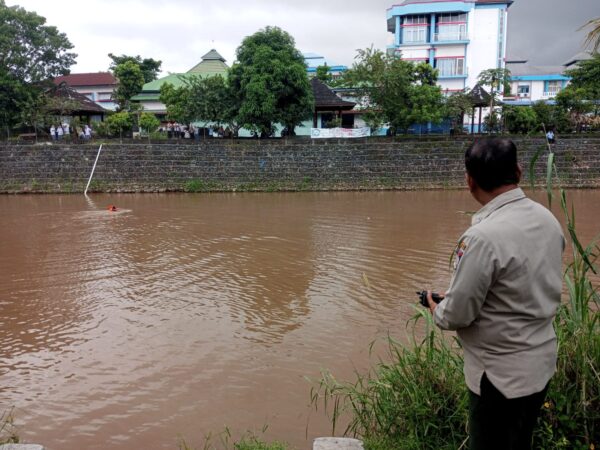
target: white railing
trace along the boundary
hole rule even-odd
[[[468,39],[468,35],[466,31],[458,31],[454,32],[450,32],[434,33],[434,41],[438,42],[449,41],[463,41]]]
[[[441,77],[452,77],[467,76],[468,74],[467,68],[463,70],[457,70],[453,71],[439,72],[438,76]]]
[[[554,98],[561,90],[561,88],[554,88],[550,87],[549,89],[548,87],[548,91],[544,91],[542,95],[543,98]]]

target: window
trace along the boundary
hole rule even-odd
[[[442,14],[437,17],[437,25],[435,35],[435,41],[444,41],[467,40],[467,23],[466,25],[467,15],[462,13],[454,13],[452,14]]]
[[[445,58],[441,59],[436,59],[436,68],[438,69],[440,77],[457,76],[466,75],[464,64],[464,58]]]
[[[423,15],[417,16],[406,16],[403,20],[403,30],[402,43],[412,43],[427,42],[428,24],[427,16]]]
[[[548,81],[547,84],[547,92],[550,94],[555,94],[559,92],[562,88],[562,82],[560,81]]]
[[[106,101],[111,100],[112,94],[111,92],[99,92],[98,95],[98,101]]]
[[[449,13],[445,14],[440,14],[438,17],[438,23],[455,23],[457,22],[466,23],[467,19],[467,17],[466,13]]]
[[[427,16],[423,15],[419,15],[417,16],[408,16],[404,17],[404,25],[416,25],[421,24],[428,25]]]
[[[518,97],[529,97],[530,90],[530,86],[528,85],[518,85],[517,89],[517,93]]]

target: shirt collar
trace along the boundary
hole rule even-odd
[[[486,204],[473,216],[472,221],[472,225],[475,225],[479,223],[489,216],[493,212],[509,203],[525,198],[525,194],[521,188],[515,188],[501,194],[496,197]]]

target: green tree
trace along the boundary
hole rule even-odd
[[[573,130],[577,132],[581,132],[583,124],[586,122],[586,116],[592,111],[595,106],[594,103],[589,101],[589,91],[584,88],[578,88],[572,85],[561,91],[557,94],[555,99],[557,108],[567,116]]]
[[[600,48],[600,17],[598,18],[592,19],[583,26],[582,29],[589,27],[592,29],[588,32],[584,45],[585,47],[590,46],[593,52],[597,52]]]
[[[167,115],[169,119],[182,123],[189,123],[196,119],[196,113],[194,110],[193,102],[190,98],[190,92],[186,86],[175,87],[172,83],[164,83],[161,87],[159,100],[167,106]]]
[[[510,84],[511,74],[509,70],[502,68],[498,68],[494,69],[488,69],[481,72],[478,76],[478,83],[483,86],[488,86],[490,89],[490,112],[488,117],[490,117],[490,123],[492,123],[495,116],[494,110],[494,106],[496,102],[496,95],[500,92],[510,91]]]
[[[572,78],[567,90],[581,90],[580,94],[584,96],[586,100],[592,102],[594,106],[592,110],[595,116],[599,114],[598,103],[600,100],[600,53],[595,53],[591,59],[582,61],[574,68],[566,71],[564,74]]]
[[[363,50],[359,50],[354,65],[344,75],[342,84],[356,91],[359,104],[364,108],[371,111],[372,124],[376,124],[381,119],[388,121],[395,130],[406,130],[413,124],[430,122],[439,123],[443,118],[443,97],[440,88],[436,85],[437,77],[437,71],[427,64],[417,64],[401,60],[397,55],[387,55],[379,50],[375,50],[371,47]]]
[[[332,76],[329,72],[329,68],[327,64],[325,62],[325,64],[316,68],[316,77],[321,81],[326,84],[330,84],[332,80]]]
[[[149,58],[142,59],[139,55],[135,56],[122,55],[118,56],[111,53],[107,54],[112,61],[109,70],[113,71],[117,66],[126,62],[132,62],[138,65],[143,75],[145,84],[157,79],[161,69],[162,61]]]
[[[122,111],[113,114],[109,116],[106,120],[107,126],[111,134],[116,135],[117,133],[122,141],[123,132],[130,130],[133,124],[133,120],[131,114],[126,111]]]
[[[312,90],[306,72],[306,67],[303,56],[295,47],[294,39],[286,32],[277,27],[267,27],[250,36],[245,38],[236,52],[237,61],[229,71],[230,84],[234,94],[241,100],[238,117],[243,126],[264,136],[272,135],[276,123],[283,124],[289,131],[290,135],[294,134],[294,128],[311,115],[314,105]]]
[[[534,110],[527,106],[517,106],[513,107],[509,106],[503,106],[503,116],[506,129],[511,133],[520,133],[525,134],[534,131],[538,125],[538,119]]]
[[[0,0],[0,124],[8,130],[12,126],[23,121],[23,117],[29,117],[38,110],[43,101],[44,85],[49,79],[69,73],[69,68],[75,61],[76,54],[69,52],[73,47],[64,33],[60,33],[56,27],[45,25],[46,19],[34,13],[17,6],[7,7],[4,0]]]
[[[454,131],[463,132],[462,126],[464,121],[464,115],[472,113],[473,107],[473,103],[471,97],[466,92],[462,91],[463,92],[456,92],[445,98],[445,116],[451,119],[452,123],[452,127]]]
[[[119,110],[129,110],[131,97],[132,97],[140,92],[144,84],[144,78],[140,67],[135,62],[127,61],[114,67],[114,75],[117,79],[118,83],[117,87],[113,94],[115,99],[119,105]]]
[[[538,131],[543,131],[544,128],[549,129],[555,129],[562,133],[570,130],[570,124],[568,116],[565,113],[563,109],[557,107],[556,105],[550,104],[542,100],[534,102],[531,107],[536,114]]]
[[[159,119],[153,114],[144,112],[139,116],[139,125],[143,130],[147,132],[148,137],[148,141],[150,141],[151,133],[155,131],[159,127],[160,123]]]

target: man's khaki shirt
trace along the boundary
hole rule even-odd
[[[527,198],[521,189],[517,188],[497,196],[474,215],[471,226],[461,238],[457,247],[454,275],[444,301],[435,309],[434,320],[441,329],[456,330],[464,351],[464,369],[467,386],[473,393],[480,394],[480,381],[484,371],[493,385],[508,399],[530,395],[543,389],[555,371],[557,346],[552,322],[560,303],[562,283],[562,253],[564,249],[564,239],[560,225],[551,212],[541,205]]]

